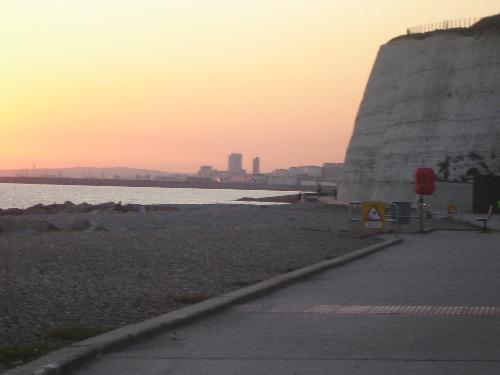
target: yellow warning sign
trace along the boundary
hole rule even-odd
[[[363,202],[362,207],[362,215],[365,228],[372,229],[379,229],[383,227],[384,218],[385,212],[385,204],[382,202],[374,202],[366,201],[368,202]]]

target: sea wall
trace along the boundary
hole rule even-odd
[[[429,199],[437,206],[444,207],[451,202],[466,212],[472,209],[472,179],[477,174],[487,174],[500,175],[500,32],[496,29],[478,32],[467,30],[451,30],[396,38],[381,47],[368,82],[359,110],[350,144],[347,152],[344,173],[339,189],[339,199],[347,201],[371,200],[394,201],[412,201],[416,199],[412,184],[415,169],[419,167],[433,167],[439,182],[435,196]]]

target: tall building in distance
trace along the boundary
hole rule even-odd
[[[243,174],[244,172],[242,166],[242,154],[238,153],[230,153],[228,156],[228,172],[232,174]]]
[[[260,174],[260,159],[259,157],[255,157],[253,160],[252,168],[252,172],[255,176],[255,174]]]

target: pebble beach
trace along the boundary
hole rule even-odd
[[[150,318],[184,306],[190,295],[206,298],[243,287],[304,266],[335,257],[377,242],[377,237],[351,238],[346,211],[343,207],[326,206],[318,203],[283,205],[180,205],[168,211],[146,212],[57,213],[29,215],[29,219],[48,222],[61,230],[37,232],[23,230],[0,234],[0,256],[2,265],[0,269],[0,348],[27,347],[46,345],[62,346],[71,343],[47,334],[50,330],[65,327],[82,327],[105,331]],[[72,223],[76,220],[90,220],[98,230],[73,230]],[[0,220],[9,220],[10,216],[3,216]]]

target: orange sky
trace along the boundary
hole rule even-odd
[[[500,12],[499,0],[381,0],[377,1],[327,0],[18,0],[0,2],[0,168],[30,168],[34,161],[40,167],[101,166],[130,166],[182,172],[195,172],[202,163],[225,170],[227,152],[244,153],[244,167],[250,169],[251,157],[260,156],[264,171],[289,166],[343,161],[357,109],[374,59],[380,45],[405,32],[407,27],[450,19],[486,16]]]

